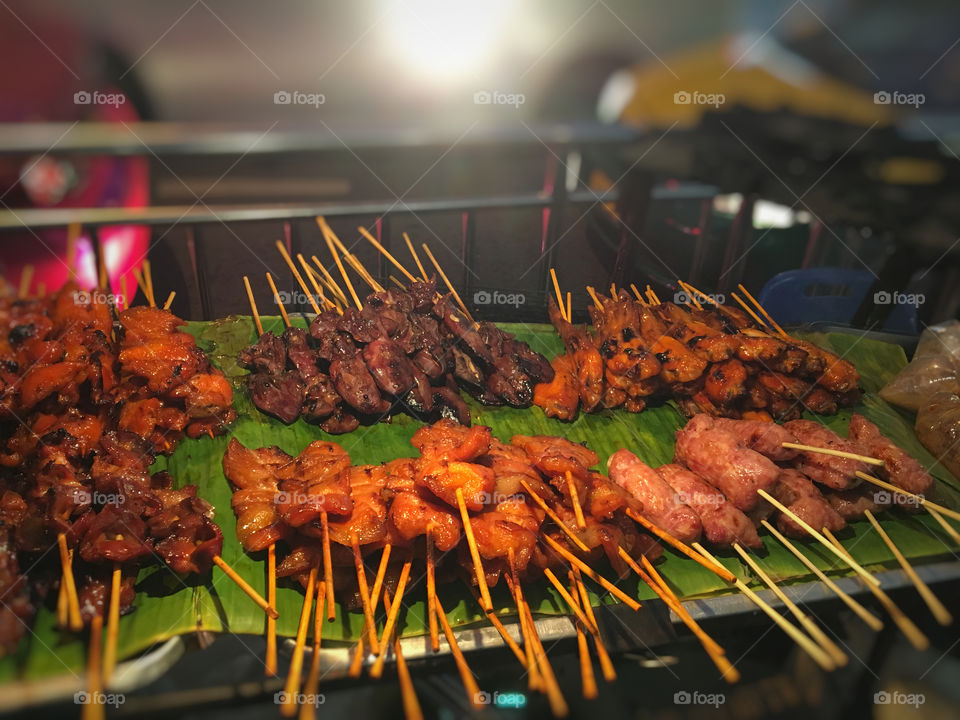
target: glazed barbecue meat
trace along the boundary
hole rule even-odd
[[[394,529],[400,537],[407,541],[426,534],[428,527],[432,527],[433,539],[436,548],[441,552],[446,552],[452,549],[461,541],[461,525],[459,513],[448,505],[438,501],[430,493],[414,489],[395,494],[390,506],[389,517]]]
[[[576,417],[580,401],[580,391],[575,358],[569,355],[558,355],[551,363],[555,375],[551,382],[538,384],[534,389],[533,403],[542,408],[547,417],[556,417],[562,420],[571,420]]]
[[[277,418],[286,424],[294,422],[300,415],[305,397],[305,385],[299,376],[293,371],[287,371],[276,374],[269,374],[263,373],[250,375],[248,383],[251,398],[255,405],[262,411]]]
[[[861,482],[856,476],[856,471],[869,472],[869,466],[860,461],[827,455],[821,453],[800,451],[794,461],[794,467],[812,480],[836,490],[843,490],[855,487]],[[844,439],[818,422],[807,420],[793,420],[783,426],[796,436],[799,443],[817,447],[827,448],[862,455],[868,455],[865,448],[853,440]]]
[[[587,481],[590,475],[589,469],[599,463],[599,457],[590,449],[561,437],[514,435],[511,439],[511,444],[520,447],[527,453],[535,467],[549,478],[564,478],[569,471],[576,480]]]
[[[771,494],[795,514],[816,530],[826,528],[832,532],[838,532],[847,526],[845,520],[830,504],[811,481],[801,473],[796,470],[788,468],[783,470]],[[777,519],[777,526],[786,535],[797,538],[805,538],[809,535],[798,523],[785,513],[779,513]]]
[[[932,489],[934,482],[932,477],[917,460],[895,445],[880,432],[879,428],[861,415],[855,413],[850,420],[849,438],[864,448],[865,454],[884,461],[881,473],[890,483],[908,492],[919,495],[926,495]]]
[[[676,432],[675,459],[721,491],[736,508],[747,513],[756,506],[759,498],[757,492],[760,488],[769,491],[779,477],[779,469],[772,461],[760,454],[743,446],[735,435],[715,425],[712,417],[702,414],[693,417],[684,428]]]
[[[388,528],[387,523],[388,509],[381,495],[387,478],[387,473],[383,466],[362,465],[349,467],[345,472],[347,477],[353,504],[352,513],[341,518],[331,518],[329,524],[330,540],[349,548],[355,536],[361,546],[382,543],[387,537]],[[315,537],[320,537],[320,529],[313,525],[310,530]]]
[[[233,438],[228,445],[223,460],[224,474],[236,489],[232,498],[232,506],[237,517],[237,536],[246,551],[256,552],[264,549],[286,536],[287,529],[276,504],[279,493],[279,483],[291,476],[293,469],[293,459],[277,447],[261,448],[254,450],[248,449]]]
[[[591,516],[600,521],[612,519],[617,512],[628,508],[640,513],[644,505],[627,491],[606,477],[596,472],[591,472],[589,495],[584,505]]]
[[[621,449],[609,457],[607,465],[611,480],[628,492],[642,504],[641,514],[655,524],[685,542],[692,542],[699,539],[702,529],[701,519],[695,511],[685,503],[678,499],[678,493],[654,470],[628,450]]]
[[[735,541],[746,547],[757,549],[763,546],[754,525],[746,515],[731,504],[722,493],[689,470],[677,464],[669,464],[657,468],[657,473],[673,490],[680,500],[695,510],[699,516],[703,527],[704,538],[713,545],[719,547],[730,547]]]
[[[334,515],[347,515],[351,513],[353,505],[347,471],[350,466],[350,456],[336,443],[317,440],[311,443],[292,461],[293,465],[288,474],[279,484],[280,495],[277,504],[284,521],[290,526],[296,528],[316,520],[324,512]]]
[[[449,419],[443,419],[431,425],[422,427],[415,432],[411,439],[411,444],[425,457],[442,460],[473,460],[487,452],[491,442],[491,432],[488,426],[464,427]]]

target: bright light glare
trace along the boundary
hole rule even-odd
[[[401,4],[394,13],[391,35],[397,44],[402,57],[418,71],[437,79],[463,78],[482,67],[494,52],[507,4],[506,0],[412,0]]]

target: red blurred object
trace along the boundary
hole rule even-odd
[[[128,123],[141,119],[130,101],[102,79],[82,71],[97,64],[98,47],[84,46],[82,37],[72,28],[36,15],[25,4],[13,3],[11,11],[45,41],[40,44],[15,21],[0,24],[0,64],[18,71],[0,73],[0,122],[65,122],[82,121]],[[148,163],[143,157],[57,155],[55,147],[41,156],[0,159],[0,202],[12,210],[32,208],[142,207],[149,204]],[[25,267],[31,265],[34,269],[31,293],[43,285],[48,291],[60,287],[67,279],[67,228],[7,234],[0,237],[0,272],[17,287]],[[109,226],[100,229],[98,233],[113,293],[120,293],[120,278],[141,264],[149,245],[150,229],[144,226]],[[87,231],[78,238],[75,269],[79,286],[92,289],[98,283],[93,239]],[[112,94],[113,103],[90,101],[94,91],[100,91],[96,99]],[[132,274],[127,280],[127,290],[132,296],[137,289]]]

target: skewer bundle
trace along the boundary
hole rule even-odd
[[[549,299],[550,317],[568,351],[553,360],[554,380],[536,387],[534,402],[550,416],[570,420],[581,410],[588,412],[621,407],[631,412],[641,412],[652,400],[673,398],[687,415],[702,413],[729,418],[786,419],[798,417],[803,409],[826,414],[836,413],[838,407],[852,405],[859,396],[859,376],[853,365],[830,352],[786,334],[777,324],[774,332],[755,313],[748,315],[736,308],[715,304],[681,306],[660,300],[649,287],[645,296],[634,287],[635,298],[622,288],[607,298],[588,288],[594,303],[589,309],[593,322],[593,331],[571,324],[554,272],[556,301]],[[695,299],[698,293],[684,283],[685,290]]]
[[[324,222],[321,226],[355,308],[316,295],[325,305],[316,303],[304,278],[281,243],[277,245],[316,312],[308,330],[289,326],[280,337],[268,331],[241,353],[240,363],[251,369],[247,384],[256,407],[289,424],[300,416],[334,434],[353,431],[362,420],[379,420],[404,409],[424,419],[452,416],[469,425],[471,413],[457,391],[460,386],[487,404],[527,407],[532,400],[534,384],[552,378],[552,370],[544,357],[490,323],[474,323],[451,286],[451,296],[438,296],[434,280],[411,278],[405,288],[384,290],[346,249]],[[361,300],[341,260],[341,254],[374,292]],[[324,268],[330,293],[346,301],[347,296]],[[301,266],[317,291],[319,280],[304,260]],[[275,297],[279,298],[272,278],[267,274]],[[284,319],[290,320],[285,308],[279,303]]]

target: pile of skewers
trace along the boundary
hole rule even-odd
[[[266,274],[288,328],[280,335],[261,331],[257,342],[241,352],[240,363],[251,370],[247,383],[254,405],[287,424],[301,416],[334,434],[352,431],[363,421],[386,419],[394,412],[405,410],[425,420],[451,416],[468,426],[471,413],[457,390],[461,386],[486,405],[530,406],[535,384],[553,379],[553,369],[544,357],[493,324],[474,322],[452,287],[444,297],[436,292],[435,276],[418,278],[406,272],[410,283],[386,290],[368,273],[320,217],[318,221],[356,309],[350,305],[345,292],[314,255],[314,267],[298,254],[299,270],[281,241],[277,246],[316,313],[307,331],[290,325],[288,313],[280,302],[272,275]],[[341,255],[373,292],[361,300],[344,266]],[[423,246],[438,272],[447,280],[428,247]],[[411,245],[418,266],[423,268]],[[370,240],[383,249],[371,235]]]
[[[12,652],[28,628],[36,609],[55,594],[58,626],[74,633],[90,627],[91,683],[108,682],[116,661],[117,629],[120,615],[133,609],[135,580],[141,567],[158,561],[179,575],[208,573],[214,563],[239,580],[221,558],[222,532],[212,520],[214,508],[197,494],[197,486],[176,487],[170,474],[149,471],[157,452],[171,452],[182,437],[219,434],[234,417],[231,387],[190,336],[179,329],[183,322],[154,303],[151,282],[141,281],[151,306],[118,308],[108,290],[84,291],[71,282],[56,292],[39,296],[0,297],[0,529],[0,595],[0,653]],[[106,616],[107,641],[101,655],[101,634]],[[266,603],[244,582],[244,586],[266,608]],[[20,571],[29,565],[29,577]]]
[[[787,335],[757,304],[757,309],[768,318],[769,326],[737,294],[732,294],[746,312],[717,303],[685,283],[680,284],[691,299],[686,307],[660,301],[649,287],[645,298],[633,284],[634,297],[612,286],[610,298],[588,289],[594,303],[589,309],[593,322],[593,331],[572,324],[555,273],[551,273],[558,302],[550,301],[550,318],[565,345],[566,353],[553,359],[554,379],[535,388],[534,402],[549,416],[572,420],[579,410],[590,412],[621,407],[631,412],[641,412],[652,399],[673,398],[688,416],[703,412],[716,417],[787,420],[797,418],[804,409],[821,414],[834,414],[838,407],[853,405],[859,397],[859,376],[853,364],[811,343]],[[710,300],[701,306],[698,296]],[[748,299],[754,298],[741,286]]]

